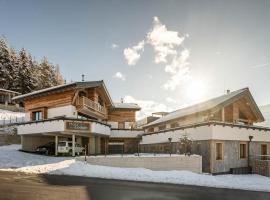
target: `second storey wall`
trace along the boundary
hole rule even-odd
[[[37,97],[32,99],[26,100],[25,101],[25,110],[26,112],[33,109],[44,107],[50,108],[59,107],[70,105],[72,104],[72,100],[74,95],[74,91],[67,91],[62,93],[56,94],[52,94],[41,97]]]

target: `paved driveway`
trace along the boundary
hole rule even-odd
[[[220,200],[248,200],[252,199],[257,200],[263,200],[270,199],[270,193],[239,190],[210,188],[206,187],[190,186],[167,184],[148,183],[124,181],[100,179],[68,176],[48,175],[22,174],[24,173],[4,172],[0,172],[0,199],[3,200],[49,200],[53,199],[58,200],[82,200],[86,199],[97,200],[144,200],[148,199],[155,200],[200,200],[198,199],[207,200],[217,199]]]

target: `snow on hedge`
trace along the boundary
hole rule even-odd
[[[18,151],[21,145],[12,145],[8,146],[4,146],[0,147],[0,166],[1,170],[16,171],[30,173],[40,173],[72,175],[80,176],[95,177],[111,179],[116,179],[136,181],[158,182],[163,183],[183,184],[224,188],[229,188],[249,190],[264,191],[270,192],[270,178],[257,175],[226,175],[214,176],[207,174],[198,174],[186,171],[154,171],[142,168],[122,168],[101,166],[91,165],[80,161],[76,161],[74,158],[60,157],[51,157],[26,153]]]

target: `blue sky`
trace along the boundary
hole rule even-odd
[[[153,110],[171,110],[224,93],[227,88],[232,90],[249,87],[259,105],[270,104],[270,81],[269,77],[270,71],[270,1],[265,0],[255,1],[244,0],[230,1],[212,1],[200,0],[194,1],[166,0],[107,1],[33,0],[0,0],[0,33],[6,37],[10,45],[17,49],[24,47],[39,60],[46,55],[52,63],[59,64],[63,75],[68,82],[82,79],[80,74],[86,74],[86,80],[95,80],[104,79],[113,99],[118,102],[121,97],[126,97],[126,101],[135,101],[142,105],[149,114]],[[134,47],[144,40],[143,47],[137,48],[134,55],[139,56],[134,65],[129,65],[123,51],[129,48],[134,54]],[[189,53],[182,63],[176,62],[173,69],[165,66],[172,66],[173,60],[177,60],[185,50]],[[164,88],[165,84],[172,79],[174,75],[178,75],[175,88]],[[165,60],[159,62],[155,60],[160,53],[164,53],[164,46],[168,51]],[[159,34],[171,37],[160,40]],[[156,33],[155,38],[150,37],[150,33]],[[182,77],[181,73],[184,70],[188,71]],[[154,20],[155,16],[158,21]]]

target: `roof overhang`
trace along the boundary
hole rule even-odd
[[[39,90],[29,93],[17,96],[13,98],[13,100],[21,102],[25,100],[25,99],[29,99],[43,96],[47,96],[49,94],[53,94],[60,93],[66,91],[78,89],[83,89],[99,87],[103,90],[106,96],[106,97],[110,103],[110,105],[113,105],[113,103],[108,91],[103,80],[99,81],[95,81],[83,82],[77,82],[66,84],[56,86]]]

